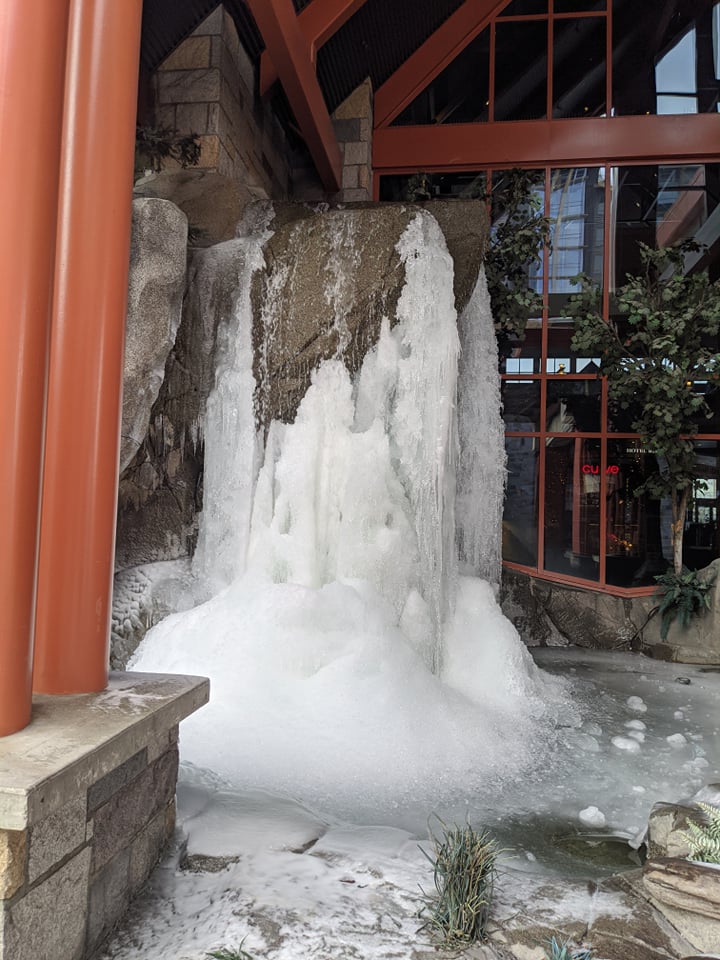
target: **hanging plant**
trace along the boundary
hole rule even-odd
[[[177,130],[164,127],[138,126],[136,130],[135,159],[135,170],[136,178],[148,170],[158,174],[168,160],[174,160],[183,168],[197,165],[200,159],[201,147],[199,135],[194,133],[180,135]]]

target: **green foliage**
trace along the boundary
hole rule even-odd
[[[688,821],[688,830],[682,833],[690,848],[690,854],[689,859],[702,862],[720,864],[720,807],[697,800],[697,805],[705,815],[703,823]]]
[[[164,127],[137,126],[136,131],[135,160],[135,177],[142,175],[147,168],[156,173],[162,169],[165,162],[169,159],[176,161],[183,168],[197,165],[200,159],[201,147],[198,134],[181,135],[175,130]]]
[[[602,373],[608,377],[609,402],[630,414],[632,430],[640,435],[642,446],[657,457],[657,469],[635,490],[636,495],[646,493],[655,498],[669,497],[673,507],[673,537],[676,574],[681,572],[680,546],[687,500],[696,481],[696,456],[692,440],[698,431],[698,420],[712,416],[704,396],[692,389],[696,380],[720,385],[720,355],[717,351],[717,339],[720,328],[720,282],[711,283],[706,272],[688,273],[685,268],[686,258],[701,249],[693,240],[675,246],[655,249],[639,243],[642,272],[616,291],[617,309],[622,318],[616,323],[606,323],[602,317],[600,290],[586,277],[579,278],[580,291],[571,298],[569,312],[576,320],[572,348],[583,356],[601,356]]]
[[[590,949],[575,946],[569,941],[559,941],[553,936],[547,943],[545,954],[546,960],[591,960],[592,954]]]
[[[225,947],[210,951],[206,955],[207,960],[254,960],[251,954],[243,949],[244,938],[237,948],[227,948]]]
[[[440,820],[441,833],[439,837],[431,832],[430,837],[433,847],[432,855],[423,851],[433,866],[435,893],[427,896],[423,913],[430,914],[424,925],[448,946],[456,946],[475,942],[485,937],[498,853],[494,842],[486,830],[476,831],[468,824],[462,827],[448,826]]]
[[[510,341],[523,338],[528,316],[539,315],[542,308],[542,296],[529,288],[528,273],[531,266],[539,262],[543,250],[550,240],[550,220],[543,215],[542,200],[530,173],[522,170],[512,170],[495,183],[489,197],[493,214],[493,226],[485,262],[485,269],[492,308],[501,354],[506,354],[506,346]]]
[[[683,629],[687,627],[694,616],[698,616],[711,606],[711,590],[713,586],[714,576],[702,581],[698,577],[698,573],[683,567],[681,573],[677,574],[672,570],[654,578],[658,585],[657,595],[660,599],[658,610],[661,616],[661,639],[666,640],[671,623],[677,619]]]

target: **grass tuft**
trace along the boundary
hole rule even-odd
[[[547,943],[545,951],[545,956],[546,960],[591,960],[591,950],[584,947],[577,947],[570,941],[559,941],[553,936]]]
[[[209,951],[206,955],[207,960],[254,960],[251,954],[243,949],[244,938],[238,947],[233,948],[223,947]]]
[[[489,833],[484,830],[476,831],[468,824],[461,826],[448,826],[438,818],[441,830],[439,836],[430,831],[432,853],[423,852],[433,866],[435,894],[425,896],[423,915],[428,916],[422,929],[428,929],[446,945],[455,947],[485,939],[489,912],[492,897],[498,851]]]

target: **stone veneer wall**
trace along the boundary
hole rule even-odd
[[[367,78],[333,113],[332,120],[343,158],[342,189],[335,199],[344,202],[372,200],[372,140],[373,118],[373,95],[371,81]]]
[[[161,65],[155,75],[156,123],[184,134],[199,134],[201,145],[200,168],[217,172],[238,182],[263,190],[268,198],[287,199],[290,189],[289,153],[284,132],[268,104],[256,103],[254,67],[240,41],[232,17],[220,5]],[[173,164],[168,162],[164,168],[171,169]]]
[[[0,960],[81,960],[91,956],[129,907],[130,900],[147,879],[174,830],[179,720],[208,700],[208,682],[195,678],[136,675],[117,675],[109,693],[66,698],[41,698],[34,706],[34,721],[22,732],[0,740]]]
[[[673,622],[665,640],[660,637],[660,617],[652,613],[659,601],[653,596],[623,597],[544,580],[515,570],[504,568],[501,587],[502,610],[515,626],[524,642],[530,646],[563,646],[571,644],[594,649],[630,649],[646,653],[658,659],[678,662],[720,664],[720,560],[715,560],[699,576],[715,580],[712,592],[712,608],[699,618],[694,618],[685,630]]]
[[[293,188],[292,199],[313,202],[328,200],[344,203],[372,200],[372,155],[373,95],[371,81],[367,78],[337,108],[331,116],[343,162],[341,191],[328,197],[313,167],[295,167],[292,172]]]
[[[371,82],[366,79],[335,111],[331,117],[343,159],[341,190],[329,198],[312,165],[291,167],[291,152],[284,132],[269,104],[255,98],[255,69],[240,41],[232,17],[220,5],[159,67],[154,77],[157,124],[185,134],[194,133],[200,137],[201,156],[198,168],[219,173],[264,194],[272,200],[292,199],[307,201],[330,200],[344,202],[372,200],[372,148],[373,98]],[[172,160],[163,165],[169,171],[177,166]]]

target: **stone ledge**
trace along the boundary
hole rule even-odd
[[[133,673],[113,673],[106,690],[99,693],[68,696],[35,696],[33,703],[33,719],[29,726],[14,735],[0,739],[0,830],[24,830],[58,810],[84,790],[131,758],[151,740],[166,732],[209,700],[209,682],[206,678]]]
[[[658,901],[669,906],[699,914],[716,921],[720,921],[720,867],[678,858],[658,858],[645,863],[643,873],[643,882],[649,893]],[[717,931],[720,936],[720,923]]]

